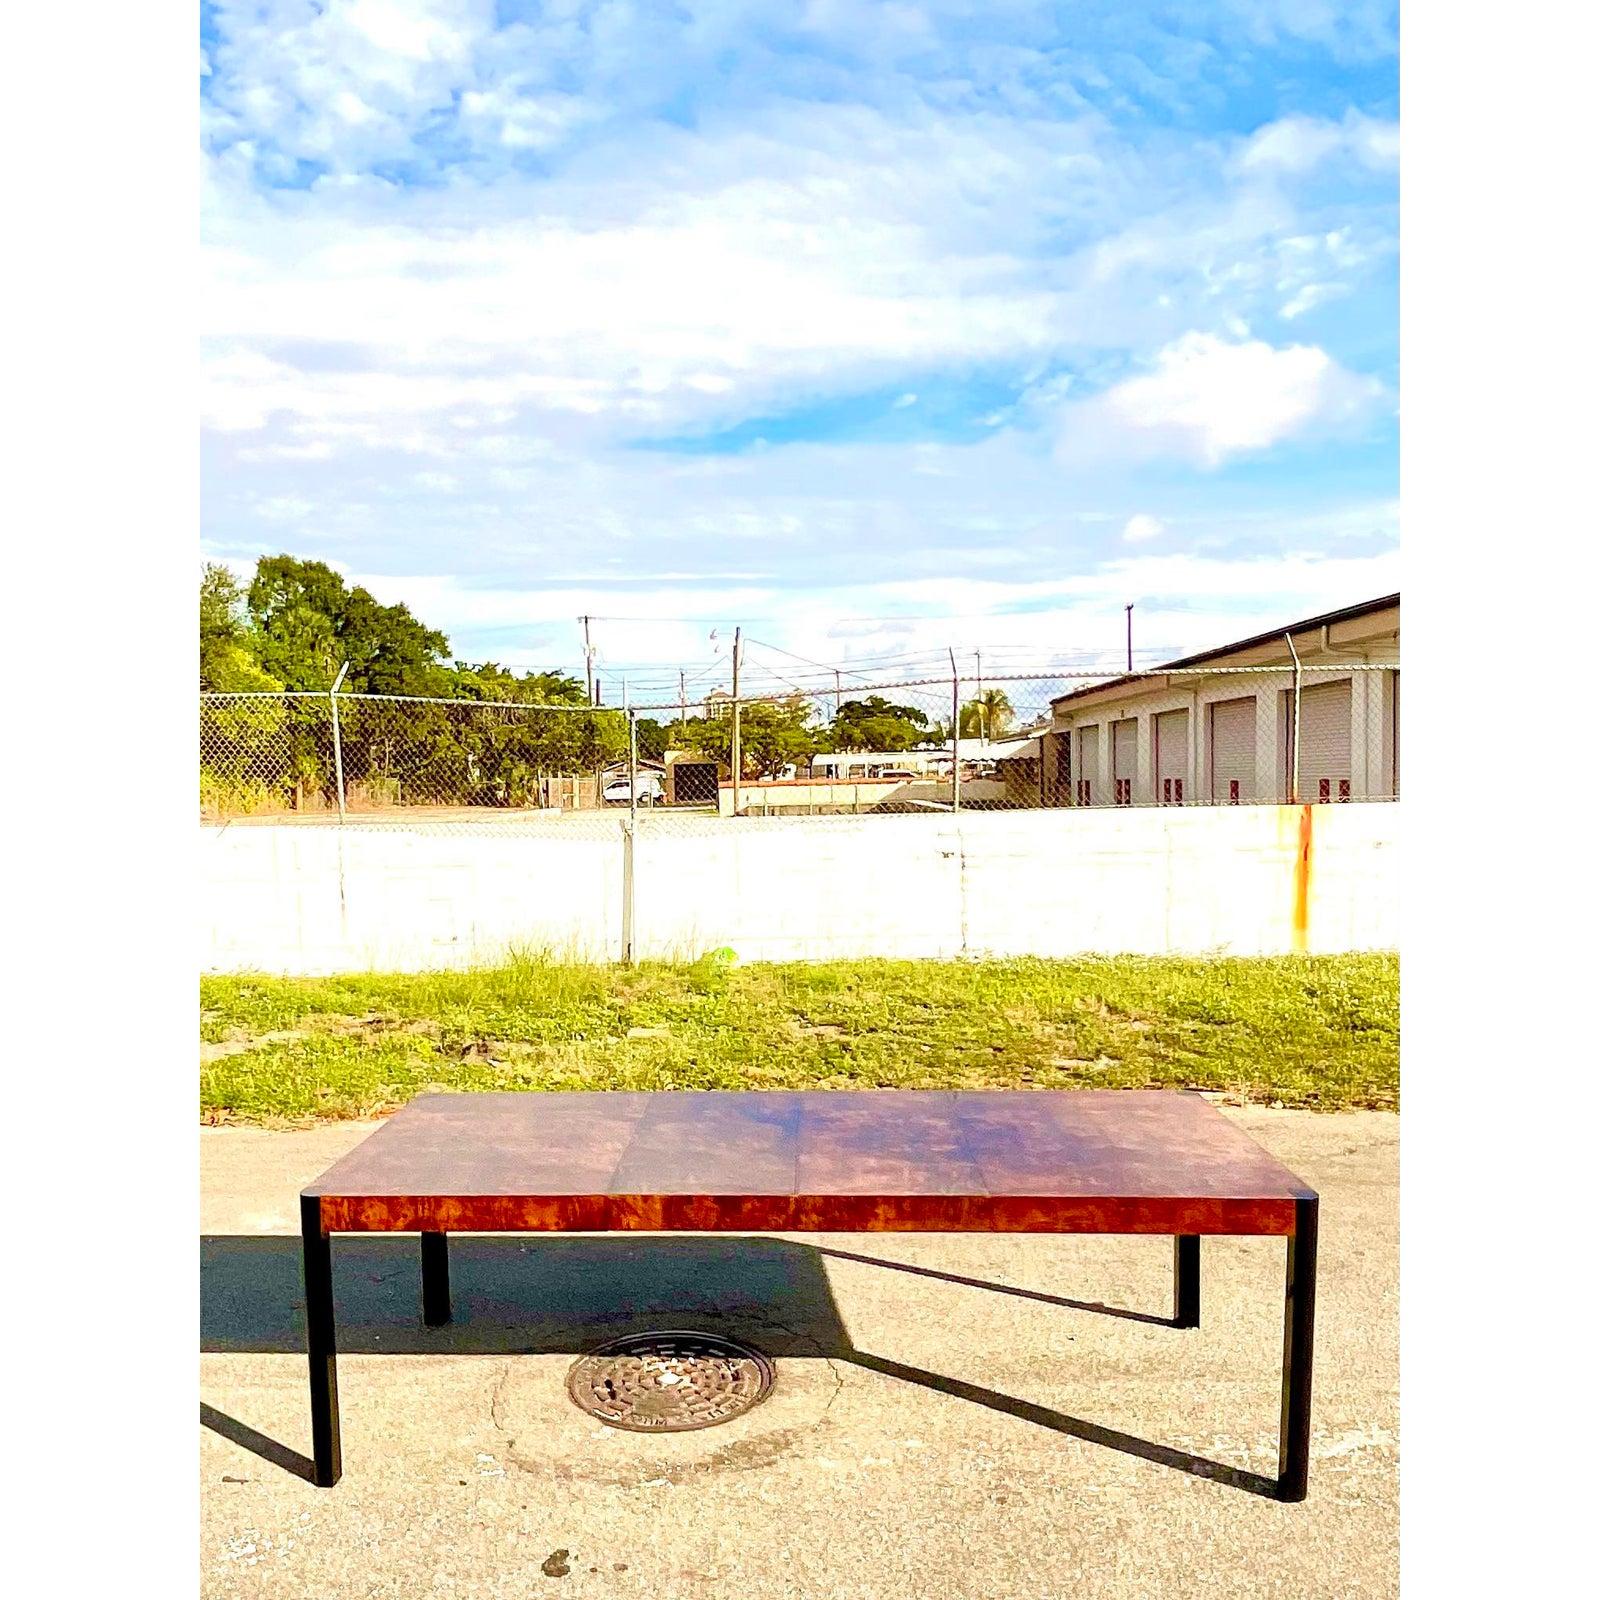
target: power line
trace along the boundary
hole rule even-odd
[[[859,677],[866,675],[839,663],[821,663],[794,652],[762,641],[749,640],[762,648],[774,651],[828,673],[847,673],[852,676]]]

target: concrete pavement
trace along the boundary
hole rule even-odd
[[[1397,1592],[1398,1119],[1378,1112],[1332,1115],[1250,1109],[1229,1114],[1323,1194],[1311,1493],[1305,1505],[1285,1506],[1152,1458],[1160,1448],[1259,1473],[1275,1470],[1284,1250],[1281,1240],[1205,1240],[1200,1329],[1170,1329],[1171,1245],[1166,1239],[904,1235],[468,1238],[451,1243],[456,1323],[423,1329],[415,1237],[335,1240],[346,1476],[331,1492],[304,1482],[309,1437],[300,1308],[297,1189],[371,1130],[367,1123],[304,1130],[202,1129],[202,1593],[208,1597],[635,1597],[731,1600],[1054,1600],[1058,1596],[1382,1597]],[[564,1387],[574,1355],[619,1332],[670,1325],[722,1329],[778,1358],[775,1394],[745,1418],[694,1434],[651,1437],[604,1428],[574,1409]]]

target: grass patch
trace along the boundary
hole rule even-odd
[[[202,980],[201,1111],[208,1120],[273,1123],[382,1114],[424,1090],[756,1088],[1169,1087],[1219,1091],[1234,1098],[1322,1108],[1395,1107],[1398,1102],[1398,959],[1391,954],[1329,957],[1028,959],[984,962],[866,961],[751,965],[647,963],[633,969],[525,960],[472,971],[328,978],[209,977]]]

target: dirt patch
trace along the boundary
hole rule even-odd
[[[220,1059],[250,1051],[264,1045],[293,1042],[309,1037],[309,1030],[301,1029],[274,1030],[263,1034],[231,1038],[223,1041],[203,1041],[200,1045],[200,1062],[203,1066]]]
[[[327,1016],[314,1019],[314,1031],[342,1036],[406,1035],[437,1038],[442,1030],[437,1022],[424,1020],[401,1020],[373,1013],[361,1017]]]

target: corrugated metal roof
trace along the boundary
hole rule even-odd
[[[1135,673],[1105,680],[1052,698],[1051,707],[1067,701],[1137,681],[1167,670],[1197,666],[1221,657],[1282,639],[1285,634],[1295,634],[1372,614],[1400,604],[1400,593],[1396,593],[1324,613],[1221,646],[1158,664]]]

